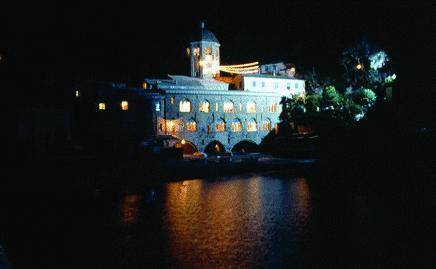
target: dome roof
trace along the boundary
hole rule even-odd
[[[197,41],[203,41],[219,43],[219,42],[215,35],[211,32],[205,28],[204,22],[201,22],[200,25],[200,36],[197,35],[194,42]]]
[[[202,28],[201,39],[201,41],[206,41],[219,43],[219,42],[215,35],[211,32],[205,28]]]

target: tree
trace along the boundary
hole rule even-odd
[[[285,123],[289,125],[293,124],[295,128],[304,121],[305,116],[304,115],[306,112],[304,96],[294,96],[290,98],[283,98],[281,102],[283,108],[282,112],[280,116],[280,120]]]
[[[352,96],[354,101],[361,106],[364,110],[365,113],[370,107],[372,107],[374,105],[377,99],[377,94],[376,96],[375,92],[370,89],[360,89],[356,91],[355,91]]]
[[[304,76],[304,78],[306,82],[306,92],[309,94],[322,94],[323,89],[328,85],[329,85],[333,82],[328,78],[321,78],[314,68],[313,67],[312,71],[307,72]]]
[[[322,99],[322,109],[325,110],[329,110],[338,109],[340,106],[342,96],[336,90],[334,86],[330,85],[326,86],[323,92]]]
[[[341,63],[344,68],[344,72],[343,76],[351,91],[356,91],[365,88],[369,88],[376,92],[379,96],[384,94],[384,89],[387,83],[391,83],[397,77],[387,68],[387,63],[391,60],[385,51],[377,49],[364,40],[355,46],[344,50],[341,56]]]

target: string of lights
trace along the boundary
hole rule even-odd
[[[220,69],[231,70],[248,70],[259,69],[259,66],[255,65],[257,66],[243,67],[239,67],[235,68],[231,67],[224,67],[220,66]]]
[[[220,70],[220,71],[228,73],[237,74],[251,74],[258,73],[258,69],[254,69],[256,70],[250,70],[242,71],[244,70],[239,71],[235,70]]]
[[[247,74],[258,73],[259,69],[259,62],[252,62],[250,63],[234,65],[222,65],[219,67],[220,71],[228,73],[237,74]]]
[[[255,61],[257,62],[246,63],[246,64],[230,65],[222,65],[219,67],[228,68],[234,68],[241,67],[254,66],[254,65],[258,66],[259,62]]]

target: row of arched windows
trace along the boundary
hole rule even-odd
[[[225,132],[227,127],[227,125],[224,119],[220,118],[215,122],[214,127],[215,131],[218,132]],[[235,119],[230,123],[230,128],[232,132],[241,132],[243,127],[242,126],[242,121],[239,119]],[[254,132],[258,130],[258,126],[256,120],[254,119],[251,119],[247,120],[246,125],[247,132]],[[197,124],[195,120],[191,119],[186,122],[186,130],[189,132],[193,132],[197,131]],[[271,122],[268,118],[262,122],[261,130],[266,131],[270,131],[271,129]],[[208,132],[210,132],[211,126],[208,126]]]
[[[182,112],[188,113],[193,111],[193,107],[191,102],[187,99],[184,99],[179,102],[179,111]],[[228,113],[234,113],[235,111],[235,107],[233,102],[231,101],[225,101],[223,104],[223,112]],[[210,101],[205,100],[200,103],[199,108],[199,112],[209,113],[211,109]],[[256,103],[252,101],[250,101],[246,103],[246,109],[247,113],[256,113]],[[278,105],[277,103],[273,103],[268,106],[268,112],[277,112]],[[216,103],[215,110],[218,111],[218,103]],[[239,110],[242,111],[242,104],[239,105]]]

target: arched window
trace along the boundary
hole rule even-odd
[[[124,110],[128,110],[128,101],[122,101],[121,104],[121,109]]]
[[[238,132],[242,131],[242,122],[238,119],[234,119],[231,124],[231,128],[232,132]]]
[[[197,129],[197,125],[195,121],[196,120],[190,119],[186,124],[186,130],[189,132],[195,132]]]
[[[234,103],[231,101],[226,101],[225,103],[224,101],[223,107],[223,111],[226,113],[234,113]]]
[[[191,112],[191,102],[187,99],[183,99],[185,100],[180,101],[179,106],[179,111],[182,112]]]
[[[200,105],[200,112],[204,112],[206,113],[210,112],[210,102],[206,100],[205,100],[201,102]]]
[[[247,131],[249,132],[253,132],[257,131],[257,123],[255,119],[249,119],[247,122]]]
[[[226,129],[226,124],[224,120],[220,118],[220,119],[217,120],[215,127],[216,132],[224,132]]]
[[[246,105],[247,113],[255,113],[256,111],[256,103],[252,101],[248,101]]]
[[[106,108],[106,104],[102,102],[101,101],[98,105],[98,109],[101,110],[105,110]]]
[[[271,129],[271,121],[268,119],[267,119],[263,121],[262,126],[262,130],[266,131],[270,131]]]
[[[278,107],[277,103],[271,103],[268,107],[268,112],[277,112],[278,108]]]

